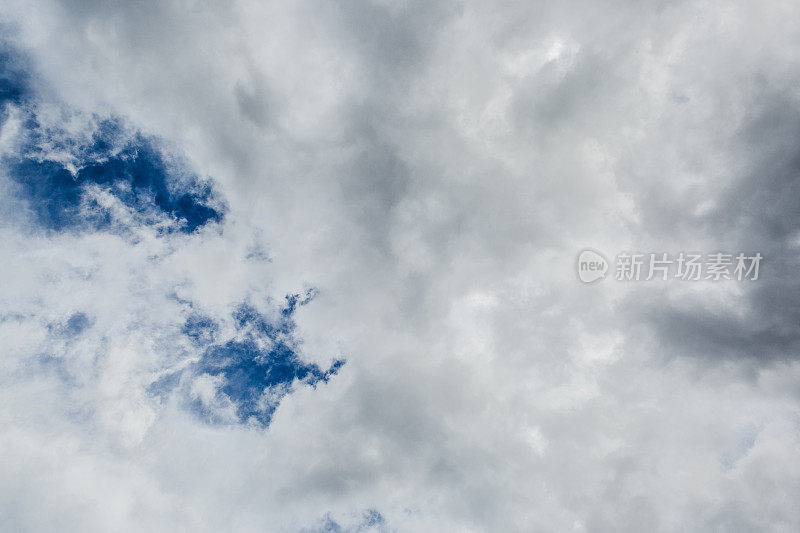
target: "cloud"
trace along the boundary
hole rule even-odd
[[[431,5],[423,2],[163,3],[146,8],[132,3],[36,1],[4,4],[10,44],[24,56],[3,55],[1,239],[0,337],[2,344],[0,499],[4,525],[12,529],[157,530],[641,531],[691,529],[796,530],[800,480],[794,268],[798,232],[794,201],[796,106],[795,5],[681,2],[675,4],[459,2]],[[761,251],[765,257],[762,279],[749,284],[580,284],[574,273],[576,254],[587,246],[600,251]],[[306,306],[285,298],[311,288],[316,294]]]

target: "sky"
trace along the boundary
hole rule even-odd
[[[800,527],[800,118],[800,4],[788,1],[460,1],[384,0],[210,1],[5,0],[0,7],[0,531],[480,532],[799,531]],[[761,255],[757,279],[618,279],[623,254],[732,254]],[[605,277],[582,283],[578,255],[592,249],[608,269]]]

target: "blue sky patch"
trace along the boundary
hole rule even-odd
[[[299,340],[295,333],[294,314],[298,306],[307,304],[313,296],[312,291],[302,295],[287,295],[283,305],[267,316],[246,302],[237,307],[232,315],[235,333],[232,338],[220,339],[220,325],[210,318],[197,313],[190,315],[183,327],[183,332],[202,352],[202,356],[180,380],[185,387],[200,376],[214,380],[217,394],[212,406],[197,397],[191,405],[203,418],[213,422],[223,421],[218,412],[219,406],[227,406],[233,409],[238,422],[254,421],[262,425],[267,425],[281,398],[300,382],[311,387],[328,381],[346,362],[342,359],[335,359],[327,369],[303,361],[298,355]],[[152,391],[163,390],[179,384],[174,377],[164,376]]]
[[[166,225],[164,231],[169,232],[175,228],[184,233],[190,233],[211,222],[220,222],[223,212],[209,182],[202,181],[195,176],[175,175],[162,154],[156,147],[155,141],[136,133],[118,149],[115,144],[122,126],[112,120],[102,122],[93,136],[92,144],[72,147],[79,157],[79,167],[73,173],[61,163],[30,155],[8,158],[5,162],[11,176],[18,184],[36,220],[47,229],[62,230],[71,228],[108,229],[116,223],[112,212],[87,193],[89,186],[96,186],[98,190],[111,196],[134,213],[138,222],[144,224],[158,224],[165,217],[175,225]],[[33,140],[42,138],[43,132],[34,130]]]
[[[30,83],[29,76],[25,67],[25,63],[21,55],[11,48],[1,43],[0,44],[0,108],[5,108],[6,104],[19,104],[27,97],[30,92]]]
[[[356,533],[372,531],[388,531],[388,527],[385,519],[381,513],[374,509],[367,509],[362,514],[360,523],[349,527],[343,527],[328,514],[323,519],[321,525],[317,528],[309,530],[307,529],[301,530],[307,533]]]
[[[211,181],[199,178],[160,149],[158,140],[126,129],[121,120],[114,118],[86,120],[94,131],[78,133],[67,131],[66,124],[43,122],[33,98],[25,61],[12,49],[0,46],[0,120],[4,123],[8,120],[12,109],[16,110],[21,126],[16,153],[4,155],[2,163],[7,173],[18,186],[17,193],[26,203],[33,218],[39,225],[52,230],[112,230],[128,224],[155,226],[160,233],[182,232],[191,233],[207,224],[222,221],[225,209],[222,201],[213,189]],[[121,208],[130,215],[120,220],[114,207]],[[69,119],[69,111],[61,107],[64,122]]]

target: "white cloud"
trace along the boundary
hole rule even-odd
[[[487,531],[796,530],[800,482],[798,397],[794,387],[800,369],[788,340],[768,362],[757,359],[778,329],[743,345],[738,359],[701,329],[702,343],[680,344],[692,332],[658,315],[664,308],[692,318],[684,302],[713,301],[736,316],[792,317],[793,310],[758,307],[758,293],[703,287],[688,290],[578,284],[572,268],[579,249],[707,249],[737,244],[758,225],[722,235],[713,219],[732,207],[728,194],[775,141],[755,155],[740,151],[742,131],[763,113],[769,94],[785,94],[788,122],[797,108],[796,6],[773,1],[756,9],[744,3],[685,2],[673,5],[516,3],[238,2],[232,6],[179,1],[144,8],[136,3],[10,2],[3,10],[41,75],[41,93],[66,102],[70,135],[87,135],[94,114],[121,116],[131,127],[161,137],[201,175],[215,179],[230,208],[220,226],[159,237],[154,226],[134,227],[132,233],[46,233],[23,224],[10,199],[3,200],[0,339],[4,349],[0,398],[0,515],[11,529],[295,531],[324,525],[325,516],[355,531],[369,508],[382,513],[388,528],[403,531]],[[170,396],[158,397],[147,388],[160,373],[198,359],[197,350],[180,331],[193,303],[232,336],[231,310],[247,298],[269,313],[272,303],[312,285],[319,295],[296,313],[301,356],[324,367],[341,355],[348,363],[328,384],[296,388],[282,399],[269,427],[209,424]],[[193,397],[223,413],[216,377],[200,376],[191,383]],[[53,330],[80,311],[91,324],[77,337],[59,336]],[[133,215],[98,188],[96,198],[122,220]],[[0,134],[2,151],[14,150],[14,114]],[[48,159],[75,166],[70,154],[53,150]]]

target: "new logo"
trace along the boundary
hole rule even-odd
[[[579,279],[585,283],[591,283],[605,277],[609,267],[608,261],[600,253],[590,249],[585,249],[579,253],[577,265]]]

